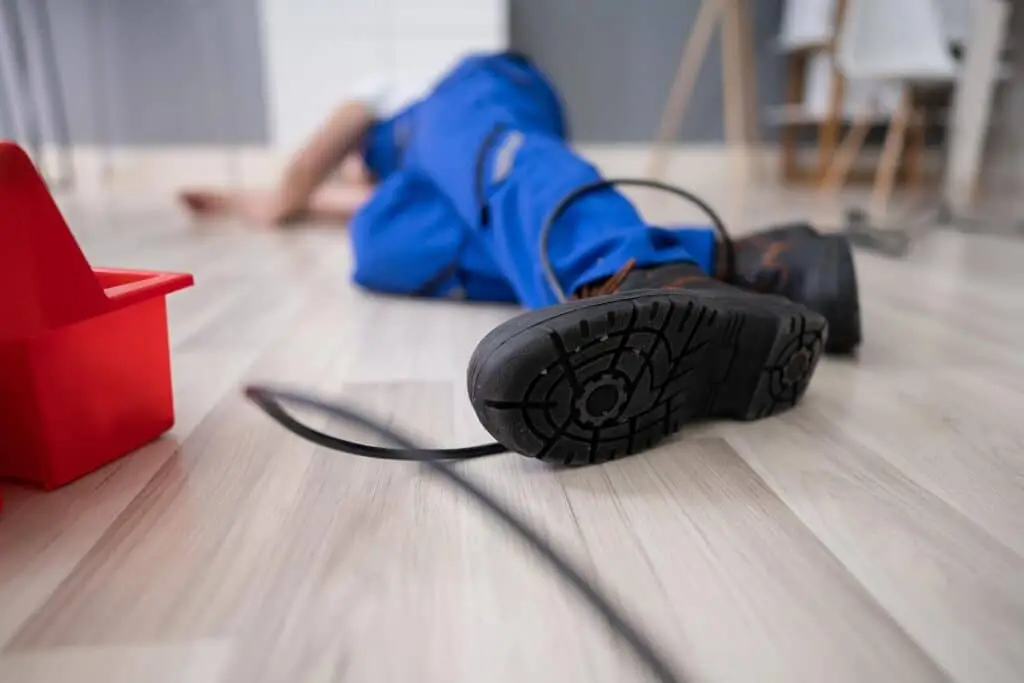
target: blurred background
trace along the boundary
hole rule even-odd
[[[0,7],[0,134],[28,147],[57,187],[83,193],[123,189],[164,190],[189,182],[269,183],[283,153],[295,147],[367,71],[439,74],[462,54],[477,50],[516,49],[533,58],[552,78],[566,100],[573,136],[597,161],[639,172],[659,132],[682,162],[698,160],[709,186],[738,176],[724,151],[739,146],[757,161],[757,180],[774,186],[855,188],[876,182],[880,164],[893,167],[890,193],[899,198],[904,188],[931,195],[962,210],[982,199],[1009,201],[1024,184],[1024,11],[995,0],[915,0],[902,3],[844,0],[675,1],[545,0],[334,1],[328,0],[197,0],[141,3],[130,0],[5,0]],[[665,111],[675,82],[684,90],[683,114]],[[846,137],[852,150],[829,179],[829,165]],[[882,155],[887,130],[897,130],[899,154]],[[884,187],[875,193],[875,209],[888,216]],[[743,111],[731,134],[727,111]],[[950,62],[934,55],[939,41]],[[971,51],[972,39],[985,49]]]

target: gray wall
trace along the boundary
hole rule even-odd
[[[564,96],[576,140],[591,142],[649,142],[655,134],[659,118],[685,42],[701,2],[695,0],[510,0],[512,41],[514,47],[535,59],[550,75]],[[721,48],[717,35],[704,63],[680,136],[683,140],[714,141],[723,140]],[[783,101],[785,66],[773,47],[781,16],[781,0],[758,0],[749,4],[753,13],[760,109]]]
[[[257,0],[0,0],[0,10],[10,14],[16,7],[24,17],[32,3],[41,3],[49,10],[74,143],[142,144],[264,143],[268,137]],[[699,5],[697,0],[510,0],[513,46],[536,59],[565,95],[575,140],[646,142],[652,137],[685,40]],[[722,140],[722,97],[718,38],[712,44],[682,131],[682,140]],[[778,28],[781,0],[753,1],[761,110],[782,97],[783,64],[770,47]]]
[[[15,12],[27,27],[27,41],[37,40],[32,4],[48,9],[73,142],[80,143],[103,143],[128,145],[260,143],[268,139],[257,0],[0,0],[0,9],[8,26]],[[11,133],[9,120],[0,122],[0,135]],[[3,102],[0,111],[8,119],[11,102]]]

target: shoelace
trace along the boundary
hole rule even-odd
[[[573,297],[575,299],[583,299],[616,293],[622,285],[625,280],[633,270],[636,264],[636,259],[630,258],[619,270],[610,277],[598,284],[584,287],[577,292]]]
[[[456,470],[444,460],[450,452],[422,448],[406,437],[349,408],[299,393],[259,386],[250,386],[245,390],[246,396],[284,428],[301,437],[330,449],[351,453],[354,446],[362,455],[423,462],[428,469],[464,492],[517,535],[537,554],[545,560],[565,582],[575,589],[616,635],[629,646],[635,656],[658,682],[665,683],[682,683],[689,679],[676,674],[666,660],[629,620],[611,602],[600,589],[585,577],[566,557],[545,541],[536,531],[488,492]],[[314,410],[363,428],[394,444],[396,449],[380,449],[329,437],[307,427],[290,415],[284,407],[284,403]]]

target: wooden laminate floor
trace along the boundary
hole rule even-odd
[[[327,452],[289,436],[252,408],[238,392],[242,381],[264,379],[346,397],[441,447],[486,440],[464,396],[464,366],[477,340],[515,309],[379,297],[352,288],[347,240],[336,229],[276,232],[229,227],[195,228],[167,205],[154,205],[69,207],[67,214],[94,264],[194,271],[198,286],[170,298],[178,424],[167,437],[69,487],[46,494],[4,484],[0,526],[0,682],[255,683],[305,681],[489,683],[646,680],[637,664],[551,571],[469,501],[413,464],[381,463]],[[687,429],[654,451],[600,467],[559,470],[510,454],[460,465],[562,547],[631,614],[680,669],[700,681],[1021,681],[1024,672],[1024,242],[944,233],[928,238],[907,262],[858,255],[866,342],[857,360],[825,360],[801,407],[782,416],[755,423],[713,423]],[[768,215],[781,217],[793,205],[776,201]]]

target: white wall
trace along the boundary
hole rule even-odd
[[[461,55],[469,51],[505,49],[508,44],[507,0],[261,0],[261,24],[268,98],[270,137],[273,147],[290,148],[300,143],[339,101],[356,80],[372,72],[404,73],[416,76],[436,76]]]

